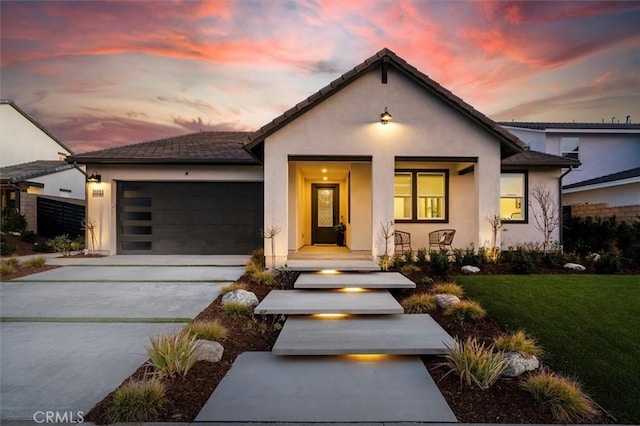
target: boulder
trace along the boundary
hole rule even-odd
[[[219,343],[214,341],[202,340],[197,340],[198,347],[195,352],[196,360],[201,361],[218,362],[221,360],[224,350],[223,346]]]
[[[518,376],[522,374],[526,371],[530,371],[539,368],[539,361],[534,355],[526,356],[519,352],[506,352],[504,356],[507,366],[506,370],[503,374],[503,376],[508,377],[514,377]]]
[[[435,297],[437,306],[443,309],[445,309],[453,305],[460,303],[460,299],[456,296],[448,294],[436,294]]]
[[[592,262],[596,262],[600,260],[601,258],[600,254],[596,253],[589,253],[591,254],[587,255],[586,259]]]
[[[223,296],[221,302],[223,306],[229,303],[235,303],[248,306],[254,306],[258,305],[259,301],[254,293],[242,289],[238,289],[227,293]]]
[[[578,271],[584,271],[587,269],[582,265],[574,263],[567,263],[563,265],[564,268],[573,270]]]
[[[464,265],[466,266],[462,266],[461,270],[463,273],[470,274],[475,274],[480,272],[480,268],[470,265]]]

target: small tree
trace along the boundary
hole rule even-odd
[[[92,253],[95,254],[97,245],[97,240],[95,232],[97,225],[96,221],[89,218],[86,218],[88,219],[82,221],[82,225],[84,229],[88,230],[91,239]]]
[[[393,228],[394,224],[393,221],[390,221],[385,224],[381,222],[381,235],[385,241],[385,251],[384,255],[380,256],[380,266],[383,271],[388,270],[389,264],[389,256],[388,252],[389,240],[394,236],[394,232]]]
[[[502,225],[501,218],[499,214],[493,214],[495,215],[485,217],[485,220],[491,225],[492,231],[492,246],[491,251],[488,256],[493,263],[497,263],[500,256],[500,251],[497,245],[497,240],[498,232],[502,229]]]
[[[555,229],[559,228],[560,220],[560,215],[557,201],[548,187],[543,185],[537,185],[531,193],[531,197],[537,206],[530,202],[535,222],[535,227],[543,234],[543,254],[547,254],[548,249],[551,244],[551,236]]]
[[[281,228],[278,226],[272,226],[261,230],[261,234],[263,238],[271,240],[271,269],[275,269],[276,258],[275,251],[275,237],[281,232]]]

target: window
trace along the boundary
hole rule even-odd
[[[448,170],[401,170],[396,172],[394,185],[395,189],[394,200],[394,219],[402,221],[429,221],[444,222],[448,221],[447,203],[448,193]]]
[[[561,156],[572,159],[579,160],[579,154],[580,146],[578,137],[563,137],[560,142],[561,146]]]
[[[509,221],[516,221],[527,222],[527,202],[526,198],[527,184],[527,176],[525,172],[501,173],[500,192],[500,215],[502,220]]]

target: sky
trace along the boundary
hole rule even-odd
[[[559,121],[598,122],[615,120],[640,122],[640,1],[585,1],[341,0],[242,0],[14,1],[0,1],[0,98],[12,100],[77,153],[202,131],[229,130],[254,131],[385,47],[390,49],[481,112],[498,121]]]

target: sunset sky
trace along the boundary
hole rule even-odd
[[[13,100],[77,153],[204,130],[255,130],[386,46],[391,50],[494,120],[610,122],[612,117],[640,122],[640,1],[557,1],[533,2],[360,0],[102,1],[1,1],[1,98]]]

